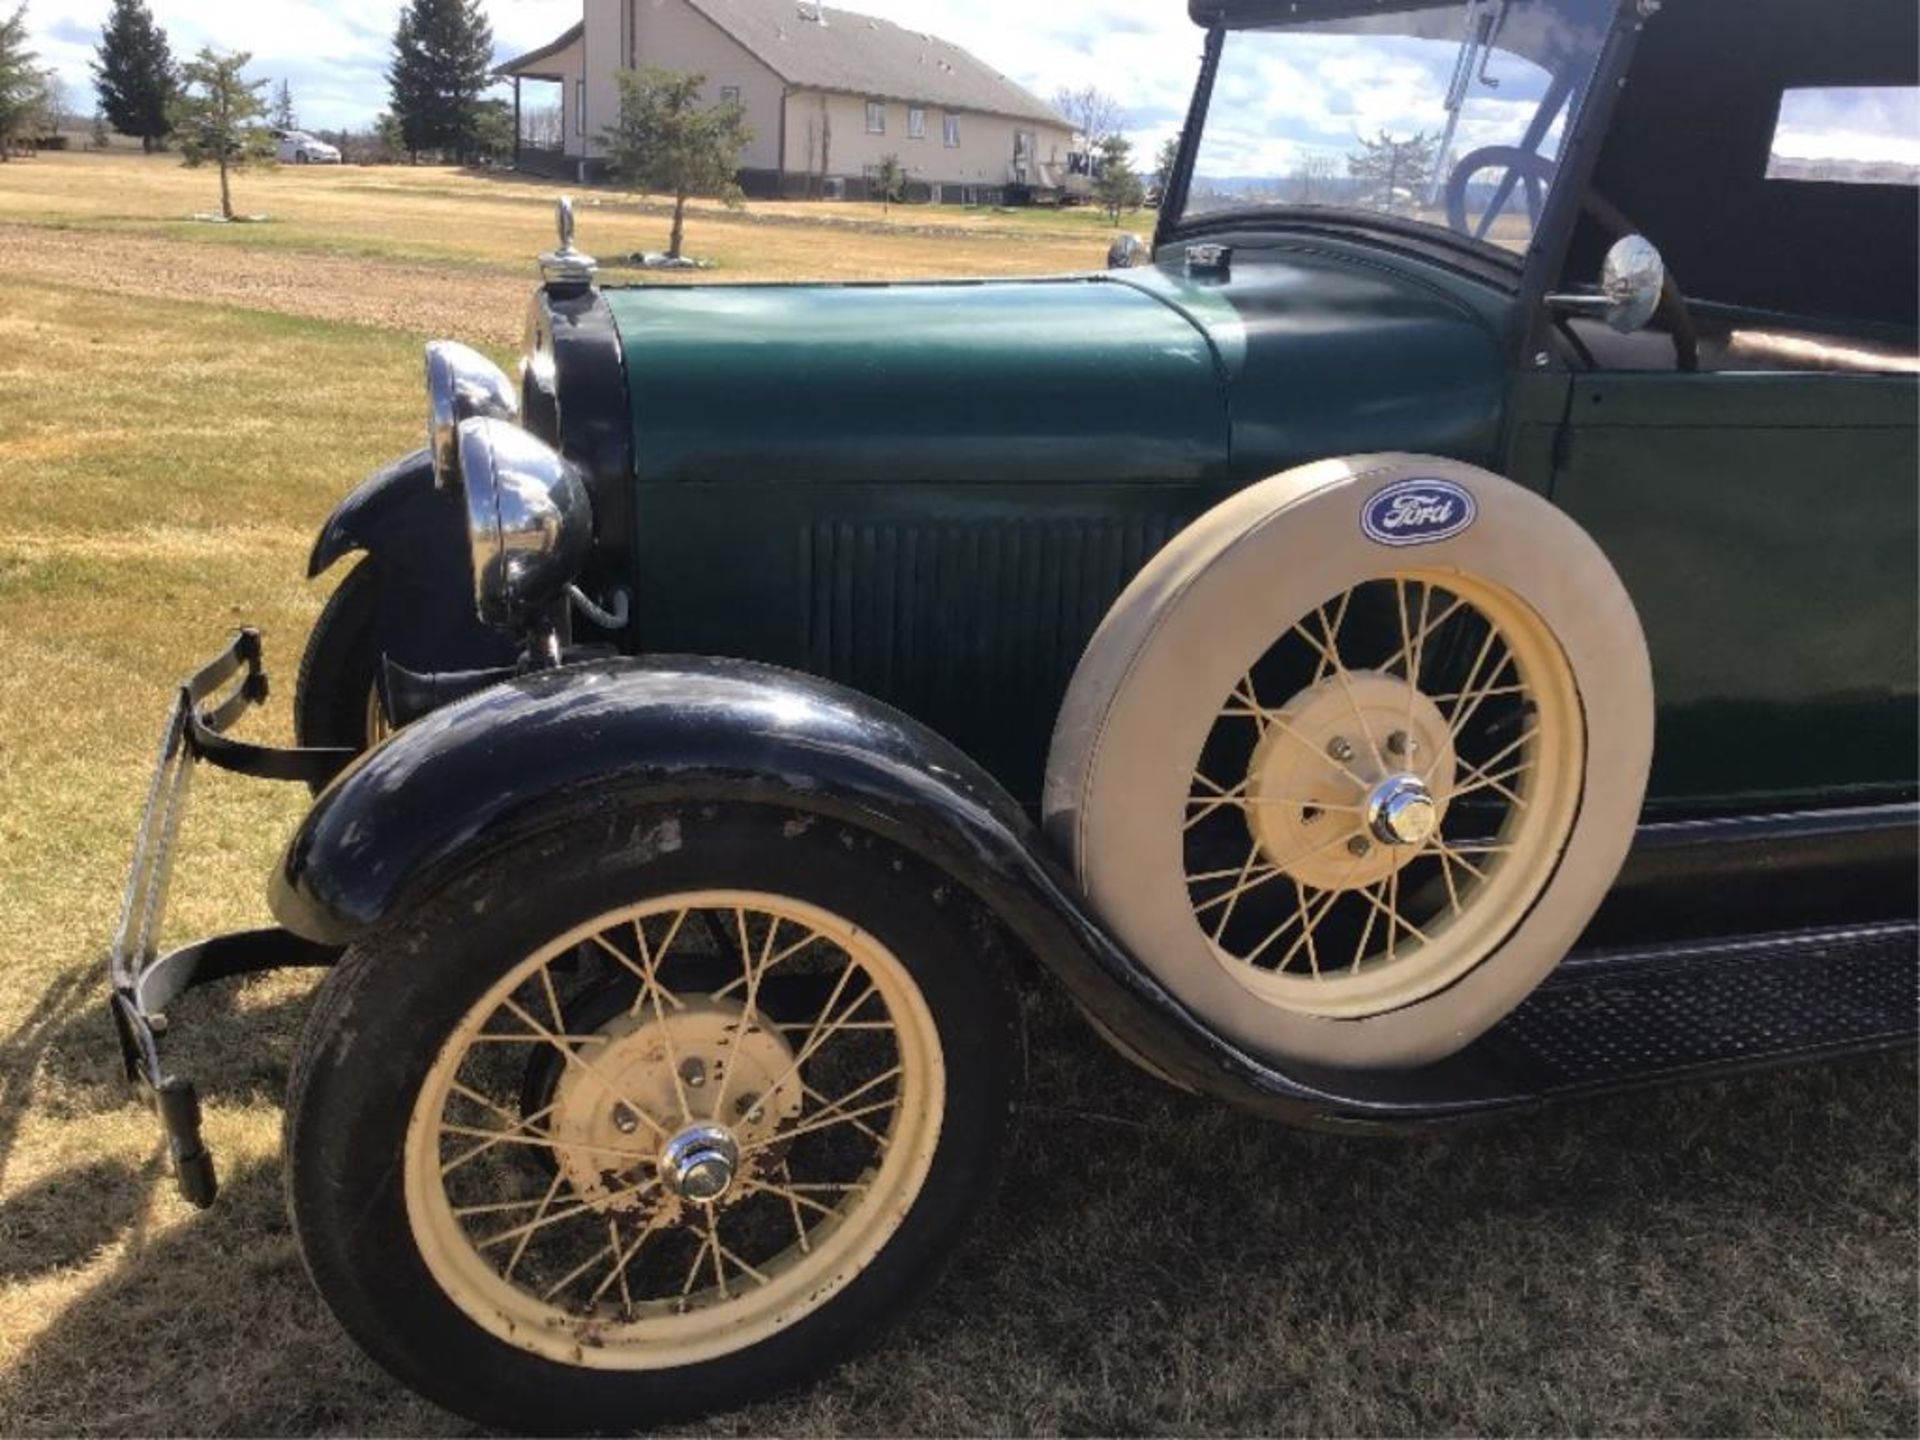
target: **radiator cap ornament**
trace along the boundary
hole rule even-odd
[[[578,293],[591,289],[596,283],[598,264],[594,258],[575,248],[574,242],[576,223],[572,197],[562,197],[556,203],[556,220],[559,243],[558,249],[541,255],[539,262],[543,280],[550,289],[560,293]]]

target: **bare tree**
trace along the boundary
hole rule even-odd
[[[1125,123],[1125,111],[1119,100],[1092,85],[1077,89],[1062,86],[1054,94],[1053,107],[1084,138],[1089,155],[1099,153],[1102,141],[1119,132]]]
[[[525,111],[522,122],[524,142],[531,147],[548,150],[564,149],[564,112],[559,104],[529,108]]]
[[[1296,169],[1293,178],[1295,192],[1292,198],[1296,204],[1327,204],[1333,201],[1339,175],[1338,162],[1333,155],[1322,152],[1304,154]]]

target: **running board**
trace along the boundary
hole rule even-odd
[[[1321,1112],[1311,1120],[1364,1129],[1398,1130],[1518,1109],[1550,1101],[1900,1048],[1920,1035],[1920,923],[1903,921],[1818,928],[1732,939],[1576,952],[1508,1019],[1450,1059],[1415,1070],[1362,1072],[1291,1069],[1286,1079],[1317,1094]]]
[[[1499,1074],[1508,1092],[1546,1098],[1870,1052],[1912,1043],[1920,1029],[1920,924],[1901,922],[1800,931],[1767,936],[1575,954],[1508,1019],[1469,1051],[1476,1068]]]

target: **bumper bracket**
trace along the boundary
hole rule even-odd
[[[211,1204],[218,1190],[213,1158],[201,1135],[201,1106],[193,1081],[169,1073],[163,1062],[160,1043],[167,1030],[165,1009],[180,993],[215,981],[275,969],[330,966],[340,953],[274,928],[213,937],[161,955],[156,944],[164,918],[174,850],[197,762],[255,778],[313,784],[328,782],[356,757],[347,749],[280,749],[232,740],[227,733],[250,709],[266,701],[269,691],[259,633],[241,630],[225,650],[180,686],[169,712],[136,841],[118,927],[108,956],[109,1006],[120,1041],[127,1077],[149,1095],[161,1123],[171,1164],[184,1199],[201,1208]]]

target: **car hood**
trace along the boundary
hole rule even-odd
[[[624,349],[633,422],[635,469],[643,482],[751,476],[763,482],[796,481],[962,483],[1058,482],[1083,475],[1114,481],[1200,479],[1224,469],[1231,446],[1225,382],[1209,335],[1180,308],[1132,287],[1093,276],[1052,280],[860,285],[641,287],[605,291]]]
[[[1509,369],[1499,335],[1498,297],[1428,266],[1330,242],[1279,240],[1237,250],[1228,276],[1189,276],[1170,266],[1034,281],[852,285],[644,287],[606,291],[627,361],[636,471],[643,481],[724,478],[957,483],[1246,482],[1313,459],[1393,450],[1440,454],[1485,465],[1496,456]]]

